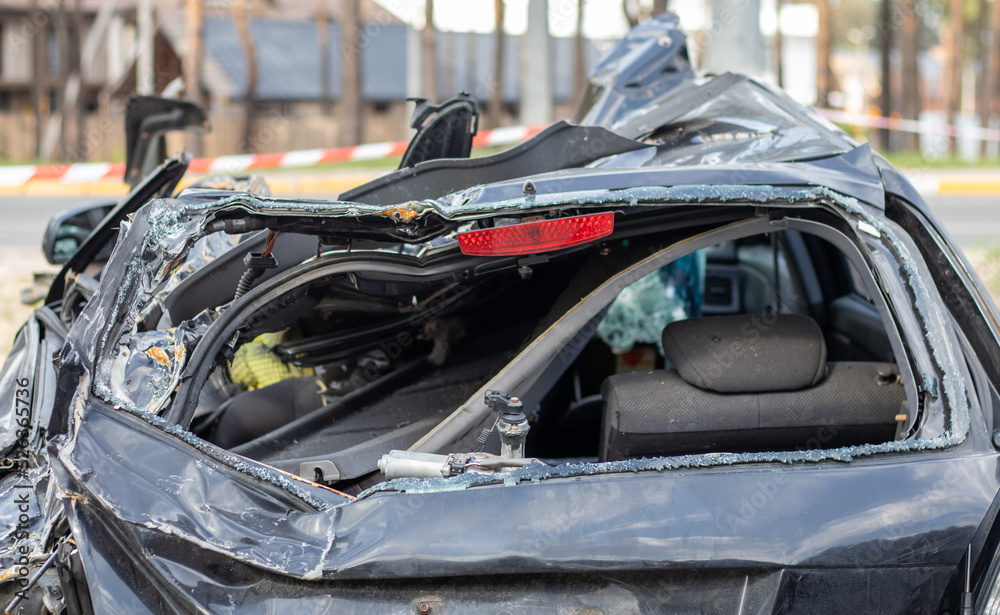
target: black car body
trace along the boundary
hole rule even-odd
[[[699,77],[689,69],[684,37],[668,15],[636,28],[597,68],[580,125],[557,123],[510,152],[479,159],[438,159],[402,169],[330,201],[281,200],[244,192],[197,188],[169,197],[187,162],[171,159],[138,186],[118,212],[147,203],[123,220],[112,254],[95,282],[92,262],[109,238],[95,231],[57,277],[44,306],[24,325],[0,377],[0,439],[9,468],[0,481],[2,590],[20,612],[573,613],[938,613],[1000,610],[997,422],[1000,355],[998,312],[969,266],[907,180],[886,161],[779,92],[740,76]],[[295,330],[266,354],[307,373],[246,393],[233,386],[231,361],[261,334]],[[531,425],[523,452],[505,456],[505,422]],[[296,395],[319,379],[319,406],[292,413]],[[414,463],[393,475],[387,468],[400,459]]]

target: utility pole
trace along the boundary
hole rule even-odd
[[[412,26],[406,29],[406,47],[407,51],[406,55],[407,59],[406,68],[406,98],[417,98],[422,97],[423,77],[422,79],[423,69],[422,65],[421,32]]]
[[[154,34],[153,6],[151,0],[139,0],[137,7],[137,21],[138,55],[136,65],[136,92],[141,95],[150,95],[155,94]]]
[[[504,22],[504,0],[494,0],[495,31],[494,50],[493,81],[491,93],[489,113],[489,122],[492,129],[500,126],[503,101],[503,80],[505,39]]]
[[[761,77],[767,70],[765,63],[765,42],[759,26],[760,8],[760,0],[710,0],[712,15],[712,28],[702,55],[702,68],[707,72],[723,73],[729,71],[746,74],[753,77]],[[822,3],[827,0],[817,0]]]
[[[880,33],[881,77],[881,93],[880,98],[881,116],[890,117],[892,113],[891,60],[891,55],[894,44],[894,34],[895,28],[892,21],[892,0],[881,0],[880,25],[878,29]],[[892,151],[890,129],[885,128],[880,131],[880,142],[884,151]]]
[[[342,30],[342,94],[339,106],[340,110],[338,126],[341,145],[359,145],[363,138],[363,112],[361,92],[361,47],[359,43],[360,23],[360,0],[345,0]]]
[[[520,103],[521,123],[529,125],[543,124],[552,121],[553,110],[552,67],[551,41],[548,29],[548,0],[529,0],[527,31],[522,40],[524,46],[521,50],[521,99]]]
[[[421,35],[422,51],[422,74],[423,84],[422,89],[423,97],[435,102],[438,96],[437,85],[436,31],[434,27],[433,16],[433,0],[425,0],[425,24]]]

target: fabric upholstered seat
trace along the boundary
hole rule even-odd
[[[606,379],[602,386],[604,405],[600,459],[606,460],[707,452],[740,452],[821,448],[889,441],[895,436],[897,414],[905,410],[905,393],[894,365],[883,363],[827,363],[825,343],[818,325],[807,317],[795,315],[770,316],[729,316],[679,321],[666,326],[663,336],[665,354],[676,369],[616,375]]]

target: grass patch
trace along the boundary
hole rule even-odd
[[[960,157],[951,156],[936,158],[928,158],[917,152],[879,152],[884,156],[895,166],[902,169],[913,168],[958,169],[989,169],[1000,170],[1000,160],[994,159],[967,160]]]

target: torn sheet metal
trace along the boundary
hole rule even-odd
[[[382,205],[279,199],[200,188],[149,203],[121,226],[121,234],[98,291],[77,317],[64,343],[30,319],[0,375],[0,441],[7,455],[20,446],[17,471],[0,474],[0,594],[7,595],[70,533],[77,552],[59,557],[60,582],[39,585],[54,611],[72,594],[95,612],[445,612],[550,611],[855,613],[873,611],[902,613],[956,611],[957,574],[968,550],[985,544],[998,511],[997,453],[978,405],[947,313],[910,241],[885,217],[885,189],[868,150],[757,84],[730,76],[718,83],[743,84],[730,95],[668,110],[679,123],[653,127],[663,142],[592,166],[531,176],[532,190],[525,190],[525,175],[489,182],[464,181],[462,191]],[[535,464],[503,474],[384,481],[350,496],[216,447],[160,417],[184,372],[186,360],[229,305],[206,305],[191,319],[160,328],[162,300],[178,284],[232,247],[231,233],[285,224],[336,239],[363,237],[394,244],[401,259],[454,250],[450,235],[477,220],[586,209],[613,209],[627,215],[702,205],[821,208],[851,221],[868,247],[885,253],[877,273],[899,285],[894,307],[915,311],[913,345],[930,348],[923,388],[940,395],[923,408],[938,429],[929,435],[874,445],[752,453],[720,453],[602,463]],[[652,116],[644,106],[710,83],[691,75],[683,33],[662,18],[641,27],[605,63],[600,124],[641,126]],[[22,427],[16,400],[27,377],[33,377],[32,418]],[[625,105],[632,82],[650,85]],[[827,158],[796,163],[809,153]]]
[[[938,458],[914,464],[902,456],[860,471],[853,465],[756,466],[738,472],[697,470],[695,460],[660,461],[656,472],[651,462],[526,468],[492,486],[479,482],[482,477],[465,475],[448,479],[396,480],[353,501],[301,483],[328,503],[318,510],[303,509],[263,484],[232,479],[232,470],[149,425],[135,425],[130,415],[102,410],[88,413],[80,425],[75,446],[60,455],[67,487],[79,499],[73,508],[74,526],[85,532],[81,549],[91,570],[118,576],[141,564],[143,582],[95,597],[104,607],[137,599],[155,587],[181,587],[170,599],[194,608],[213,608],[234,596],[237,604],[267,609],[294,597],[302,606],[328,599],[331,592],[362,609],[374,595],[400,601],[419,585],[426,591],[445,577],[542,574],[555,568],[563,574],[581,574],[598,566],[604,575],[688,571],[690,581],[734,597],[721,578],[702,572],[707,568],[753,575],[780,569],[840,570],[856,562],[855,554],[864,553],[866,570],[897,571],[892,580],[916,592],[918,583],[944,583],[999,489],[993,459],[982,456]],[[854,592],[844,592],[832,602],[848,610],[858,606]],[[244,591],[237,587],[259,587],[261,574],[267,574],[269,591]],[[357,594],[340,584],[348,582],[371,590]],[[102,453],[112,444],[124,454],[108,458]],[[88,476],[83,470],[97,464],[106,469]],[[922,567],[942,570],[930,577]],[[557,605],[567,596],[551,595]],[[741,537],[757,536],[751,545]]]
[[[179,382],[190,351],[205,334],[219,313],[209,308],[190,320],[182,322],[179,326],[161,330],[136,332],[128,337],[127,343],[118,344],[120,349],[114,358],[108,373],[110,377],[108,381],[99,383],[100,390],[105,390],[108,398],[115,400],[120,405],[132,408],[140,408],[157,415],[168,403]]]

